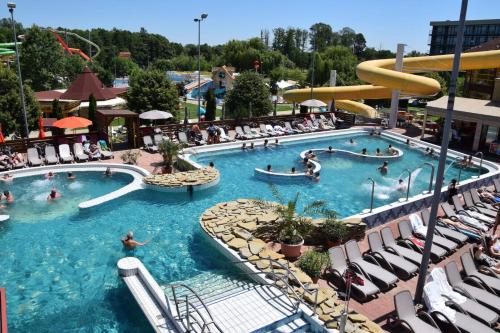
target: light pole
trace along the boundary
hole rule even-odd
[[[208,17],[208,14],[204,13],[202,14],[201,14],[200,18],[195,18],[194,21],[198,23],[198,111],[197,109],[198,115],[198,122],[200,122],[201,116],[200,112],[201,108],[201,85],[200,87],[201,81],[201,62],[200,64],[201,58],[201,44],[200,46],[201,40],[201,21],[202,21]]]
[[[29,136],[29,130],[28,126],[26,109],[25,100],[24,89],[23,87],[21,71],[19,55],[16,30],[14,18],[14,10],[17,4],[9,2],[7,6],[11,15],[12,28],[15,47],[16,58],[17,66],[17,70],[19,85],[20,93],[22,108],[22,113],[25,130],[26,140],[28,140]]]

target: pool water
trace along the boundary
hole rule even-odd
[[[218,186],[189,196],[182,193],[171,194],[147,190],[137,191],[103,205],[87,210],[78,210],[78,203],[112,191],[130,182],[132,177],[117,173],[111,178],[104,178],[101,173],[77,172],[75,181],[68,182],[62,173],[52,181],[46,181],[41,176],[16,179],[4,188],[9,188],[15,197],[15,203],[4,210],[12,219],[0,223],[0,240],[2,247],[0,258],[0,286],[5,287],[7,291],[9,329],[14,332],[127,332],[150,331],[149,325],[127,289],[117,275],[116,262],[123,257],[131,254],[141,259],[161,286],[182,281],[201,293],[242,278],[234,266],[209,244],[199,226],[198,220],[203,211],[219,202],[240,198],[272,199],[270,188],[266,183],[254,178],[254,168],[272,164],[274,168],[288,169],[295,164],[298,169],[298,152],[308,149],[331,146],[357,151],[366,146],[370,152],[377,147],[384,148],[390,142],[379,137],[359,136],[355,147],[349,146],[346,137],[285,144],[278,148],[242,152],[238,150],[197,156],[197,162],[208,164],[212,160],[221,172],[221,181]],[[321,156],[323,169],[320,183],[278,184],[278,189],[288,199],[300,190],[302,203],[312,199],[324,199],[343,216],[358,212],[368,205],[370,188],[364,183],[368,176],[374,177],[378,188],[376,204],[381,205],[402,195],[382,190],[382,183],[389,187],[405,167],[413,170],[425,161],[437,164],[437,159],[423,156],[421,152],[402,147],[405,153],[404,159],[390,162],[388,176],[382,177],[377,172],[378,163],[365,161],[358,163],[353,159]],[[119,239],[132,229],[137,240],[150,242],[132,253],[123,249]],[[426,188],[430,172],[424,168],[416,178],[412,193],[416,193]],[[53,185],[63,194],[59,200],[49,203],[45,199]],[[447,179],[456,176],[458,170],[451,166]],[[472,175],[471,171],[462,171],[462,180]]]

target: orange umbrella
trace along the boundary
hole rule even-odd
[[[0,143],[4,143],[5,141],[4,136],[2,132],[2,126],[0,123]]]
[[[39,139],[43,139],[45,138],[45,134],[43,126],[43,120],[41,116],[39,118],[38,124],[39,122]]]
[[[53,124],[54,127],[65,129],[72,129],[88,127],[88,126],[92,125],[92,121],[89,120],[85,118],[72,116],[68,117],[55,121]]]

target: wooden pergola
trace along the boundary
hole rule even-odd
[[[137,136],[139,125],[139,119],[138,114],[129,110],[107,109],[102,109],[96,111],[96,127],[98,131],[107,134],[108,132],[108,128],[113,120],[120,117],[125,119],[125,126],[127,129],[128,140],[132,147],[133,148],[137,148]]]

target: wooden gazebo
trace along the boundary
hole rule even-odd
[[[120,117],[125,119],[125,126],[127,129],[128,142],[131,144],[132,148],[137,148],[137,134],[139,126],[139,119],[138,114],[129,110],[107,109],[102,109],[96,111],[96,127],[98,131],[104,133],[106,136],[108,132],[108,128],[113,120]]]

